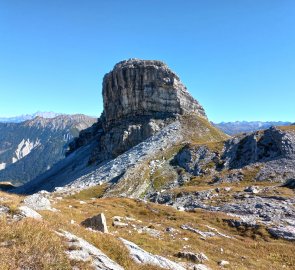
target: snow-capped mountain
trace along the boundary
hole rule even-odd
[[[43,112],[39,111],[33,114],[26,114],[18,116],[10,117],[0,117],[0,122],[3,123],[18,123],[23,122],[25,121],[34,119],[35,117],[52,118],[53,118],[59,115],[63,115],[61,113],[49,112]]]
[[[229,135],[233,135],[241,133],[246,133],[260,130],[267,129],[272,126],[286,126],[291,125],[291,122],[277,121],[270,121],[266,122],[258,121],[238,121],[234,122],[227,122],[215,123],[213,124],[224,132]]]

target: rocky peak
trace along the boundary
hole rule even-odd
[[[193,113],[206,118],[205,112],[203,108],[188,92],[186,88],[175,73],[169,69],[167,65],[161,61],[151,60],[130,59],[116,64],[113,70],[105,75],[103,82],[104,115],[107,126],[112,126],[123,119],[136,116],[152,116],[155,118],[166,118],[178,114],[184,114]]]
[[[113,158],[121,154],[155,134],[174,121],[183,115],[194,115],[207,120],[205,112],[203,108],[189,93],[184,85],[176,74],[164,63],[160,61],[152,60],[129,59],[116,64],[113,70],[104,76],[102,93],[103,97],[104,110],[98,122],[86,131],[81,133],[79,138],[74,141],[70,146],[69,154],[91,141],[96,141],[97,145],[92,151],[89,163],[99,163],[105,160]]]

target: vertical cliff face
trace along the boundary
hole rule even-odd
[[[167,65],[160,61],[148,60],[131,59],[129,60],[120,62],[114,66],[113,70],[104,76],[102,89],[104,109],[95,132],[88,130],[85,134],[81,134],[82,137],[72,144],[73,150],[83,142],[88,140],[85,136],[91,134],[90,139],[95,137],[98,146],[94,149],[90,158],[90,163],[98,162],[118,156],[156,133],[169,124],[176,120],[179,116],[189,114],[194,114],[203,118],[207,119],[204,109],[189,93],[186,88],[175,73],[169,69]]]
[[[149,116],[166,118],[173,115],[178,114],[194,113],[202,117],[206,117],[205,111],[202,107],[189,93],[176,74],[172,71],[162,62],[158,61],[131,59],[116,64],[113,70],[104,76],[103,86],[104,114],[107,126],[112,126],[116,123],[130,117]]]

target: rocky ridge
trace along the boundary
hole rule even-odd
[[[83,115],[62,115],[52,118],[47,118],[37,117],[31,120],[19,123],[0,123],[0,181],[9,181],[16,185],[26,183],[47,170],[54,164],[63,158],[67,150],[68,144],[75,137],[79,135],[79,131],[91,126],[96,120],[96,119]]]
[[[227,134],[231,136],[232,136],[243,133],[249,133],[260,130],[264,130],[269,128],[272,126],[286,126],[291,125],[291,122],[279,121],[269,121],[265,122],[261,121],[237,121],[235,122],[228,122],[214,123],[214,127],[215,126]]]
[[[109,73],[105,75],[103,82],[103,87],[104,115],[107,126],[117,125],[120,120],[135,116],[137,117],[142,116],[170,115],[179,114],[194,113],[202,117],[206,117],[205,111],[202,107],[188,92],[186,88],[175,73],[169,69],[167,65],[160,61],[143,60],[135,59],[132,59],[116,64],[113,70]]]
[[[77,139],[72,143],[67,157],[45,173],[16,191],[20,193],[36,193],[25,198],[21,207],[23,214],[39,220],[42,225],[50,225],[66,244],[68,259],[85,263],[92,263],[92,269],[124,268],[129,269],[198,269],[293,269],[295,264],[293,255],[295,234],[294,187],[294,145],[295,131],[293,127],[274,127],[264,131],[245,134],[230,138],[210,124],[201,109],[195,111],[194,106],[180,104],[191,104],[188,96],[179,103],[183,110],[165,107],[162,101],[155,106],[164,112],[158,111],[149,102],[145,104],[141,91],[154,91],[160,95],[165,89],[157,75],[170,77],[170,71],[165,71],[165,65],[156,61],[144,61],[132,59],[118,64],[105,78],[104,90],[111,105],[93,126],[83,131]],[[0,209],[8,218],[16,207],[2,203]],[[177,105],[179,95],[167,94],[168,105],[173,98]],[[147,74],[142,85],[138,74]],[[83,264],[79,269],[89,269]],[[101,258],[107,263],[102,267]],[[182,92],[182,87],[174,90]],[[13,220],[9,226],[19,221]],[[23,224],[21,218],[18,227]],[[3,229],[5,224],[0,219]],[[116,104],[119,111],[114,110]],[[42,189],[55,192],[40,191]]]
[[[51,190],[58,186],[69,184],[73,187],[79,186],[83,188],[103,182],[116,182],[133,166],[138,167],[138,163],[150,160],[152,155],[158,153],[161,148],[170,148],[179,144],[195,132],[199,138],[207,136],[209,140],[218,140],[226,137],[209,123],[203,108],[189,93],[176,74],[169,69],[164,63],[157,61],[131,59],[117,64],[112,71],[104,76],[103,87],[104,110],[100,118],[93,126],[81,132],[79,137],[71,143],[67,158],[59,164],[27,185],[17,190],[17,192],[27,190],[31,192],[36,188]],[[140,194],[144,188],[138,188],[134,194],[127,192],[128,195]],[[200,130],[190,131],[189,124],[191,124]],[[188,123],[186,117],[197,124]],[[113,173],[109,166],[117,172]],[[59,182],[53,180],[58,177]],[[83,168],[78,165],[83,163]],[[75,159],[78,164],[75,166]],[[147,182],[145,178],[142,182]]]
[[[99,143],[93,151],[90,162],[100,162],[118,156],[159,131],[176,120],[176,115],[194,114],[206,119],[206,115],[203,108],[188,92],[186,88],[175,73],[169,69],[167,65],[160,61],[156,61],[133,59],[117,63],[113,70],[104,76],[102,89],[104,106],[103,112],[99,120],[94,128],[95,132],[90,131],[86,134],[93,133]],[[81,141],[88,142],[83,135],[87,135],[82,133],[79,141],[79,139],[71,145],[70,153],[81,146]]]

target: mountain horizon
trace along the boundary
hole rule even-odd
[[[295,270],[295,75],[295,1],[219,1],[174,0],[78,1],[5,1],[0,1],[0,221],[0,270],[257,270]]]

